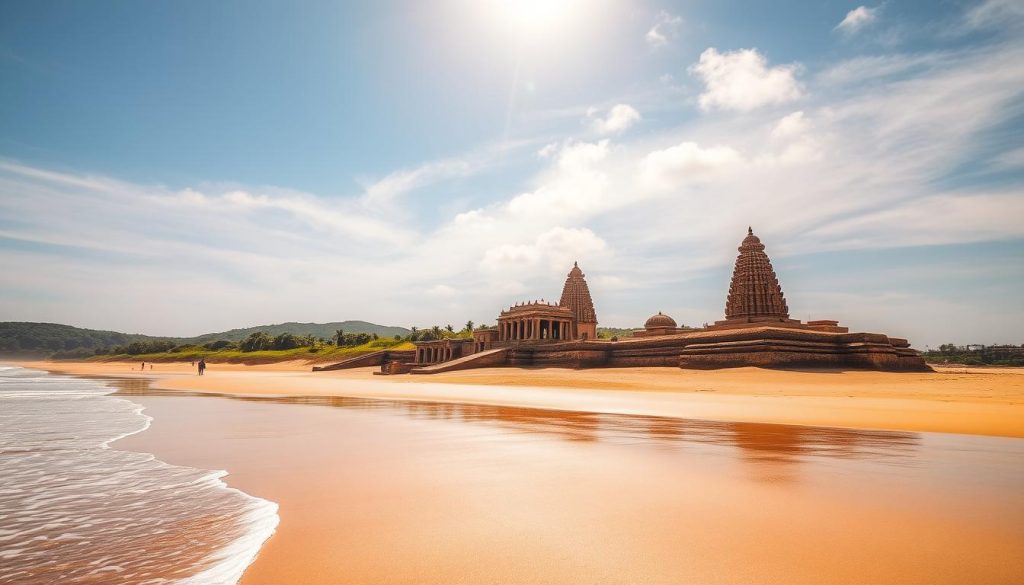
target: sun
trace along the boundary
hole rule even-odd
[[[572,25],[574,13],[582,7],[582,0],[491,0],[491,6],[495,17],[514,34],[521,37],[533,37],[546,35]]]

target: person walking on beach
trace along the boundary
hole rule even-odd
[[[198,375],[202,376],[203,375],[206,368],[205,358],[203,358],[199,361],[198,368]]]
[[[140,368],[143,372],[145,369],[145,367],[146,365],[144,361],[141,364],[141,368]]]

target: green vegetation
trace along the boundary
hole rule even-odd
[[[324,323],[302,323],[294,322],[237,329],[216,333],[211,333],[184,340],[200,344],[218,340],[224,340],[240,342],[256,332],[263,332],[273,337],[286,333],[298,336],[311,336],[317,338],[329,339],[334,337],[337,330],[353,333],[375,334],[379,337],[407,336],[411,331],[403,327],[384,326],[364,321],[348,321]]]
[[[1002,345],[985,346],[979,345],[957,346],[951,343],[941,344],[937,350],[929,350],[922,353],[927,363],[934,364],[958,364],[976,366],[1024,366],[1024,346]]]
[[[133,343],[155,341],[165,341],[170,339],[136,334],[78,328],[70,326],[50,323],[16,322],[0,322],[0,352],[8,354],[23,353],[46,354],[57,351],[92,350],[117,346],[126,346]]]
[[[211,352],[237,351],[242,352],[290,350],[316,352],[333,342],[335,348],[350,348],[369,344],[385,336],[391,344],[399,343],[408,338],[409,330],[399,327],[387,327],[361,321],[345,321],[325,324],[292,323],[234,330],[222,333],[212,333],[190,338],[161,337],[77,328],[65,325],[45,323],[11,322],[0,322],[0,354],[18,357],[51,357],[57,359],[85,359],[97,356],[133,356],[173,354],[181,360]]]
[[[597,339],[610,339],[614,337],[621,338],[631,337],[633,333],[633,329],[624,328],[602,327],[597,327]]]
[[[140,354],[108,354],[90,357],[92,361],[114,361],[177,362],[203,359],[211,363],[241,363],[250,364],[271,363],[292,360],[307,360],[313,362],[333,362],[384,349],[403,350],[411,350],[414,346],[407,341],[390,338],[379,338],[360,345],[338,347],[332,344],[318,342],[312,346],[303,346],[285,349],[261,349],[245,351],[236,345],[218,350],[213,350],[203,346],[179,346],[169,351]]]

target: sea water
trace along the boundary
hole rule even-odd
[[[278,524],[277,505],[229,487],[221,480],[226,473],[166,464],[150,454],[111,449],[109,444],[122,437],[146,430],[151,420],[136,403],[110,395],[114,390],[102,381],[74,378],[16,367],[0,366],[0,584],[72,583],[135,584],[235,584]]]

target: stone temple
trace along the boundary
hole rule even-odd
[[[515,304],[500,312],[495,327],[477,329],[470,337],[418,342],[414,351],[381,351],[318,369],[322,370],[379,365],[383,374],[411,373],[426,374],[480,367],[568,367],[572,368],[662,366],[701,369],[749,366],[785,368],[817,368],[905,370],[928,370],[921,356],[903,339],[876,333],[853,333],[833,320],[800,321],[792,318],[779,281],[761,240],[749,229],[740,246],[726,300],[724,319],[700,329],[680,328],[672,317],[658,312],[631,336],[620,339],[597,339],[597,313],[583,272],[576,263],[568,274],[558,303],[538,301]]]

